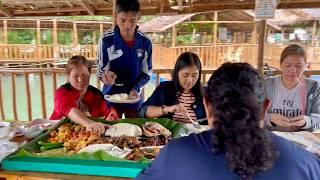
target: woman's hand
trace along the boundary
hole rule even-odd
[[[177,113],[175,112],[180,113],[184,114],[188,112],[187,111],[183,105],[181,104],[177,104],[175,105],[169,106],[165,106],[164,109],[165,112],[168,113]]]
[[[113,121],[119,119],[119,117],[116,110],[112,107],[110,107],[110,111],[109,114],[105,119],[108,121]]]
[[[164,106],[164,109],[163,110],[165,114],[171,113],[175,113],[176,112],[178,108],[177,105],[174,105],[170,106]]]
[[[103,134],[105,131],[105,127],[106,129],[107,125],[99,122],[93,122],[93,121],[85,125],[87,131],[91,131],[91,132],[99,134]]]
[[[279,126],[286,127],[290,127],[291,125],[290,121],[291,122],[288,118],[287,118],[279,114],[273,114],[271,115],[271,119],[270,121],[275,124]]]
[[[305,126],[306,125],[306,121],[304,115],[300,115],[302,116],[298,116],[291,118],[290,117],[291,125],[292,126],[300,127],[300,128]]]

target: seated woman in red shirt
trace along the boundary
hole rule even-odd
[[[89,84],[90,80],[91,64],[85,57],[81,56],[74,56],[69,59],[66,68],[68,82],[57,89],[55,93],[54,102],[54,110],[50,118],[52,120],[58,120],[67,117],[73,121],[86,127],[90,131],[98,133],[104,133],[105,127],[104,123],[95,122],[89,119],[87,116],[98,117],[102,117],[108,120],[114,120],[118,118],[116,111],[112,108],[107,106],[102,93],[96,88],[90,85]]]

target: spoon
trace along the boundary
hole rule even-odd
[[[122,83],[114,83],[115,86],[124,86],[124,84]]]
[[[191,117],[190,118],[189,114],[187,114],[187,117],[191,122],[194,127],[198,129],[201,129],[201,125],[197,122],[193,121]]]

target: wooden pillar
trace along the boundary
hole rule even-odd
[[[57,26],[57,20],[55,19],[53,19],[53,36],[52,34],[53,38],[53,46],[54,44],[53,49],[54,59],[55,61],[58,60],[59,56],[59,52],[58,41]]]
[[[266,28],[266,20],[261,20],[259,23],[260,26],[259,31],[259,39],[258,56],[258,64],[257,64],[260,75],[263,76],[263,72],[264,58],[264,48],[265,44]]]
[[[116,24],[116,16],[115,18],[116,14],[116,0],[113,0],[113,6],[112,13],[113,19],[112,24],[113,28]]]
[[[3,93],[2,78],[3,74],[1,72],[0,74],[0,108],[1,116],[1,120],[5,120],[6,119],[5,116],[4,106],[5,106],[3,99],[3,96],[2,91]]]
[[[28,121],[32,121],[32,114],[31,99],[30,85],[29,80],[29,73],[26,73],[24,74],[25,80],[26,95],[27,97],[27,109],[28,117]]]
[[[218,23],[217,24],[218,18],[218,13],[216,10],[214,13],[213,33],[213,65],[216,69],[219,65],[217,59],[218,55],[217,57],[217,46],[216,48],[217,39]]]
[[[172,36],[171,34],[172,38],[172,41],[171,46],[174,47],[176,46],[176,39],[177,33],[176,28],[174,25],[172,28],[172,34],[171,32]]]
[[[41,53],[41,47],[40,49],[41,43],[41,32],[40,27],[41,29],[40,25],[41,27],[40,22],[41,24],[40,19],[37,19],[36,22],[36,28],[37,26],[36,35],[36,39],[37,49],[36,47],[37,53],[37,60],[42,60]]]
[[[18,121],[17,105],[17,99],[16,95],[17,97],[16,88],[16,75],[17,74],[13,73],[11,75],[12,85],[11,83],[12,87],[11,85],[12,91],[12,101],[13,117],[14,121]]]
[[[77,27],[77,23],[75,22],[73,22],[73,46],[74,50],[72,55],[75,55],[80,54],[80,53],[77,48],[78,42],[78,38]]]
[[[5,54],[5,58],[8,59],[8,37],[7,28],[8,30],[7,25],[7,20],[3,20],[3,32],[4,36],[3,37],[3,41],[5,45],[5,49],[4,50]]]
[[[96,31],[93,31],[93,38],[92,36],[93,40],[93,45],[91,47],[93,48],[90,48],[90,57],[93,57],[94,58],[97,53],[97,40]],[[99,79],[98,77],[98,81],[101,81]]]
[[[103,33],[103,25],[104,24],[100,23],[100,37]]]
[[[46,104],[45,93],[45,88],[44,77],[44,73],[42,72],[38,75],[40,75],[40,91],[41,97],[40,95],[41,99],[41,106],[43,118],[47,118]]]
[[[77,23],[75,22],[73,22],[73,45],[76,46],[78,45],[78,38],[77,27]]]
[[[253,27],[252,36],[251,34],[252,39],[251,37],[251,42],[252,44],[256,44],[257,43],[256,39],[257,41],[257,24],[258,23],[254,22]]]
[[[312,39],[312,46],[315,47],[317,43],[317,28],[318,20],[314,20],[313,23]]]
[[[96,31],[93,31],[93,38],[92,36],[93,40],[93,45],[96,45],[97,44],[97,40],[95,39],[97,39],[96,35]]]
[[[258,28],[257,29],[258,25],[256,21],[254,21],[252,34],[251,35],[252,38],[251,39],[252,46],[250,46],[256,50],[249,50],[250,54],[250,61],[248,58],[247,61],[250,62],[251,65],[254,65],[257,60],[257,53],[256,48],[257,40],[258,32],[257,34]]]

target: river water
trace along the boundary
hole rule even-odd
[[[22,75],[16,75],[16,96],[18,120],[23,121],[27,121],[28,119],[27,103],[27,99],[25,83],[25,77]],[[39,74],[30,74],[29,77],[30,89],[31,97],[32,115],[32,119],[43,118],[41,106],[40,83],[40,79]],[[2,90],[3,104],[5,115],[5,120],[14,120],[13,111],[13,101],[12,99],[13,95],[11,82],[12,82],[10,75],[2,75]],[[48,74],[45,77],[45,91],[46,107],[47,117],[51,117],[50,116],[53,110],[53,103],[54,97],[53,99],[54,94],[52,82],[52,76]],[[149,97],[155,87],[155,83],[153,79],[146,85],[145,90],[145,97]],[[66,82],[66,75],[62,74],[57,74],[57,88]],[[96,86],[96,75],[92,73],[90,81],[90,85]]]

